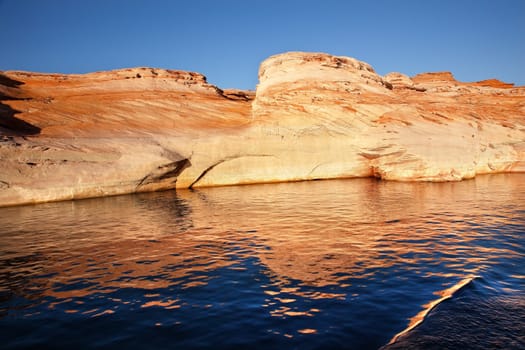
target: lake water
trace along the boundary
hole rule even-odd
[[[457,349],[525,349],[525,174],[491,175],[456,183],[405,183],[358,179],[226,187],[153,193],[6,208],[0,209],[0,342],[2,349],[182,349],[203,348],[226,349],[381,349]]]

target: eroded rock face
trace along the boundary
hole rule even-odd
[[[0,175],[0,206],[7,205],[99,196],[174,188],[179,174],[191,166],[192,147],[204,136],[238,134],[251,121],[250,108],[253,93],[233,90],[223,91],[207,83],[205,77],[196,73],[146,68],[136,68],[79,75],[40,74],[23,72],[0,72],[0,157],[2,164]]]
[[[374,176],[383,179],[409,181],[446,181],[466,179],[482,173],[525,171],[525,89],[492,79],[474,83],[459,82],[448,72],[421,74],[411,78],[400,73],[390,73],[383,77],[377,74],[370,65],[352,58],[316,53],[291,52],[270,57],[261,64],[256,93],[239,90],[222,90],[207,83],[205,77],[197,73],[147,68],[138,68],[78,75],[41,74],[22,72],[0,72],[0,156],[2,163],[0,174],[0,206],[174,188],[350,177]]]

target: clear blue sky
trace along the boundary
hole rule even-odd
[[[45,72],[79,73],[128,67],[143,66],[196,71],[205,74],[210,82],[224,88],[254,89],[257,82],[257,73],[260,62],[271,55],[288,51],[313,51],[349,56],[368,62],[381,74],[396,71],[411,75],[422,72],[449,70],[461,81],[472,81],[494,78],[525,85],[525,0],[264,0],[0,0],[0,70],[23,70]]]

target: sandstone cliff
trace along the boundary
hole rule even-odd
[[[517,87],[494,79],[471,83],[458,82],[449,72],[421,74],[411,78],[400,73],[391,73],[383,77],[377,74],[370,65],[351,58],[330,56],[326,54],[292,52],[270,57],[261,64],[257,92],[220,89],[207,83],[205,77],[196,73],[147,68],[138,68],[78,75],[41,74],[22,72],[0,72],[0,206],[175,188],[316,179],[374,176],[383,179],[409,181],[447,181],[471,178],[477,174],[519,171],[525,171],[525,87]]]

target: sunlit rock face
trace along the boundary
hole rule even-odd
[[[220,89],[206,82],[205,77],[197,73],[147,68],[138,68],[78,75],[41,74],[22,72],[0,72],[0,156],[3,162],[0,177],[0,205],[7,205],[176,188],[350,177],[374,176],[382,179],[408,181],[450,181],[470,178],[482,173],[525,171],[525,87],[517,87],[494,79],[473,83],[458,82],[450,72],[420,74],[412,78],[400,73],[391,73],[382,77],[368,64],[349,57],[338,57],[320,53],[291,52],[270,57],[261,64],[256,92]]]
[[[129,69],[80,75],[41,74],[22,72],[0,72],[0,157],[2,164],[0,175],[0,205],[7,205],[99,196],[174,188],[179,174],[191,166],[190,158],[194,145],[199,143],[199,138],[239,133],[251,120],[250,109],[253,93],[234,90],[221,90],[207,83],[203,75],[195,73],[147,68]]]
[[[271,57],[262,63],[259,73],[260,80],[252,106],[253,121],[249,133],[245,134],[249,141],[242,141],[245,156],[222,162],[208,172],[194,185],[204,185],[370,176],[391,180],[414,181],[448,181],[465,179],[483,173],[524,170],[524,117],[525,89],[494,81],[488,81],[470,84],[457,82],[451,73],[428,73],[411,78],[397,72],[381,78],[368,64],[349,58],[313,53],[287,53]]]

